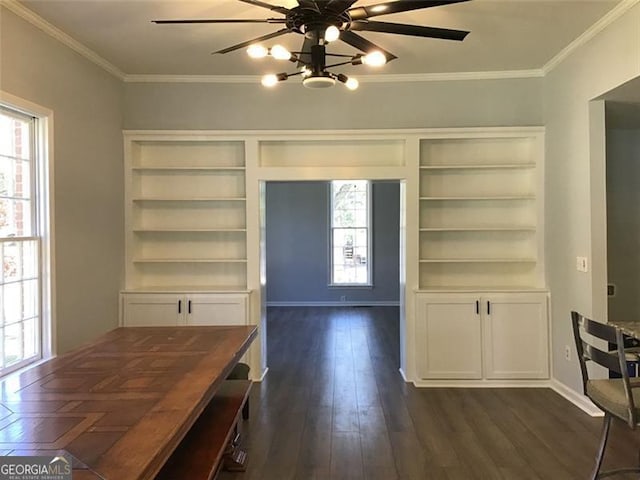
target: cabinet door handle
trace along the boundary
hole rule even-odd
[[[480,311],[480,307],[479,303],[480,304],[479,300],[476,300],[476,314],[479,315]]]
[[[182,302],[180,299],[178,302],[178,313],[181,314],[182,312]]]
[[[191,300],[188,300],[188,313],[190,314],[192,313],[191,306],[192,303]]]
[[[487,301],[487,314],[490,315],[491,313],[491,308],[490,301]]]

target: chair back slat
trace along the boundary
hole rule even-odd
[[[610,343],[616,343],[616,329],[614,326],[594,321],[584,317],[582,317],[582,324],[585,332],[591,335],[600,339],[605,340]]]
[[[622,373],[617,352],[614,354],[603,351],[583,341],[583,353],[586,358],[604,367],[621,375]]]

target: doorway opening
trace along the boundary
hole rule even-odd
[[[637,293],[637,287],[640,282],[640,252],[637,247],[640,236],[640,191],[638,187],[640,181],[640,106],[640,93],[636,99],[632,97],[617,96],[617,101],[605,101],[606,148],[607,262],[607,318],[618,321],[634,321],[640,317],[640,298]],[[635,101],[622,101],[625,97]]]
[[[385,357],[397,371],[400,366],[400,356],[404,318],[404,231],[401,227],[404,214],[404,184],[398,180],[369,180],[368,210],[364,207],[365,197],[348,190],[349,180],[333,183],[329,180],[297,181],[264,181],[261,198],[262,221],[261,258],[263,266],[263,333],[268,341],[264,353],[274,348],[283,349],[283,335],[289,330],[288,341],[309,342],[310,352],[317,348],[330,349],[338,355],[342,347],[356,353],[352,341],[359,337],[361,347],[375,340],[377,351],[385,350]],[[267,364],[271,371],[283,365],[272,365],[267,354]],[[337,203],[332,192],[340,197]],[[291,330],[291,324],[300,327]]]

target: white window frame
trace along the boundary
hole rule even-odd
[[[372,247],[373,243],[372,212],[372,184],[370,180],[365,180],[355,179],[352,181],[366,181],[367,189],[367,260],[366,264],[367,270],[367,282],[363,283],[336,283],[334,279],[334,254],[333,241],[334,237],[333,233],[335,228],[343,228],[341,227],[334,227],[333,223],[334,215],[334,194],[333,190],[334,181],[328,181],[329,201],[329,230],[328,228],[329,239],[328,243],[329,247],[329,287],[344,288],[369,288],[373,287],[373,251]],[[337,180],[340,181],[349,181],[347,180]]]
[[[49,109],[24,99],[0,90],[0,105],[28,116],[35,118],[34,126],[35,146],[35,166],[32,180],[33,190],[33,201],[37,202],[35,210],[36,214],[34,220],[36,231],[40,240],[40,273],[40,361],[56,355],[55,293],[54,228],[54,192],[53,187],[54,157],[53,153],[54,123],[53,112]],[[2,372],[6,374],[25,365],[20,365]],[[33,365],[37,360],[28,364]]]

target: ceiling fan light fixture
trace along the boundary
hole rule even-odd
[[[471,1],[459,0],[428,1],[424,0],[385,0],[375,5],[356,7],[352,6],[359,0],[279,0],[287,6],[276,6],[273,0],[239,0],[239,1],[276,12],[283,16],[275,18],[255,18],[239,19],[235,18],[152,20],[157,24],[186,24],[261,23],[282,25],[279,30],[231,46],[211,53],[224,54],[245,48],[251,58],[258,59],[270,56],[274,59],[296,63],[298,70],[292,73],[268,74],[260,82],[267,87],[272,87],[292,76],[301,76],[303,85],[313,89],[330,87],[339,81],[352,91],[359,87],[358,80],[333,72],[333,68],[349,65],[355,66],[364,64],[376,68],[398,58],[359,34],[360,31],[459,41],[463,41],[470,32],[459,30],[401,23],[378,22],[369,18],[380,15],[407,12],[450,4]],[[285,34],[300,34],[304,36],[304,42],[300,51],[291,52],[281,44],[268,48],[260,44]],[[327,44],[340,41],[356,49],[357,53],[350,55],[327,51]],[[331,57],[343,57],[338,60],[327,60]]]
[[[359,81],[355,78],[346,76],[345,74],[337,74],[337,79],[341,82],[350,90],[356,90],[359,86]]]
[[[330,25],[326,30],[324,34],[324,40],[328,43],[333,42],[339,39],[340,37],[340,30],[337,26],[333,25]]]
[[[292,56],[291,52],[281,45],[275,45],[270,49],[270,53],[272,57],[278,60],[289,60],[293,57]]]
[[[350,77],[345,84],[348,89],[353,91],[354,90],[358,89],[359,85],[359,81],[356,78]]]
[[[247,49],[247,53],[250,58],[257,59],[263,58],[267,56],[269,52],[267,48],[261,45],[257,44],[252,44],[254,45],[250,45]]]
[[[381,67],[387,63],[387,58],[382,52],[378,51],[372,51],[366,55],[361,58],[362,62],[366,65],[374,67]]]
[[[303,66],[300,70],[301,74],[303,78],[309,77],[312,73],[312,72],[307,66]]]
[[[371,7],[370,10],[374,13],[380,13],[385,11],[389,8],[387,4],[381,4]]]
[[[267,88],[271,88],[275,86],[280,82],[284,81],[288,79],[288,75],[285,73],[278,74],[268,74],[262,77],[261,84]]]
[[[330,75],[326,73],[321,74],[309,76],[303,79],[303,84],[306,88],[317,89],[333,87],[335,84],[335,79]]]

